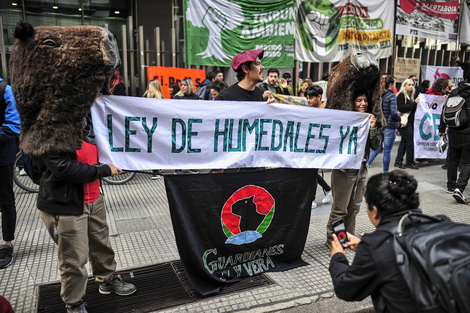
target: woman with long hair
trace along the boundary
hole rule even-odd
[[[409,79],[403,80],[403,82],[397,95],[397,105],[399,113],[407,113],[409,114],[406,126],[398,129],[401,136],[401,139],[394,166],[400,168],[409,168],[418,170],[419,168],[414,161],[414,144],[413,139],[414,125],[413,127],[416,108],[420,98],[416,98],[413,102],[415,89],[413,80]],[[403,159],[406,152],[406,163],[403,165]]]
[[[311,79],[309,78],[307,78],[302,81],[301,86],[299,90],[299,97],[307,97],[307,95],[306,91],[309,87],[313,86],[313,83]]]
[[[391,153],[393,147],[396,139],[396,129],[400,128],[401,117],[397,109],[397,99],[393,91],[395,87],[395,79],[389,75],[382,79],[381,85],[382,99],[382,111],[387,122],[387,126],[381,130],[381,136],[383,139],[383,171],[388,172],[390,167]],[[378,154],[380,149],[371,152],[368,164],[370,165]]]
[[[112,75],[109,80],[109,84],[108,86],[110,91],[112,95],[120,95],[125,96],[127,95],[126,90],[126,88],[122,80],[119,70],[116,70]]]
[[[174,99],[190,99],[197,100],[200,98],[193,92],[194,88],[193,82],[188,78],[186,78],[181,81],[181,88],[179,92],[174,96]]]
[[[171,83],[168,88],[169,93],[170,95],[170,99],[173,99],[176,94],[180,91],[180,87],[179,87],[178,83]]]
[[[143,97],[152,98],[157,98],[161,99],[164,98],[160,82],[156,79],[155,79],[153,80],[152,80],[148,83],[147,88],[144,94],[143,93]]]
[[[403,215],[410,211],[419,211],[419,196],[416,191],[418,183],[414,177],[401,170],[396,170],[375,175],[370,178],[366,187],[365,198],[369,220],[377,228],[373,232],[364,236],[361,239],[347,232],[348,241],[344,246],[356,251],[353,262],[350,266],[343,249],[335,235],[333,240],[329,270],[332,278],[335,292],[338,298],[348,301],[360,301],[370,295],[376,312],[397,312],[404,313],[419,312],[416,302],[410,296],[410,291],[403,276],[400,271],[392,244],[393,240],[391,232],[385,231],[394,225],[398,225],[399,221]]]

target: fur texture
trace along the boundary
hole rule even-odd
[[[107,85],[107,79],[120,65],[119,54],[114,36],[103,28],[94,26],[60,27],[40,27],[34,28],[29,24],[21,22],[16,25],[15,34],[17,38],[14,44],[10,61],[12,81],[12,86],[21,120],[20,148],[26,153],[36,156],[52,153],[70,152],[81,148],[82,138],[83,119],[88,113],[95,99],[103,87]]]
[[[370,53],[366,52],[354,52],[332,69],[328,75],[327,98],[327,108],[334,109],[353,111],[354,107],[353,98],[356,90],[366,90],[368,99],[368,112],[374,114],[377,118],[378,127],[385,127],[386,125],[381,106],[380,83],[380,79],[381,75],[379,70],[378,63]]]

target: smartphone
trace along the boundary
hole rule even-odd
[[[332,223],[333,228],[334,232],[342,246],[344,247],[345,245],[348,241],[347,235],[343,219],[341,218]]]

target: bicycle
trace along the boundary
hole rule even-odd
[[[135,177],[136,173],[137,172],[125,171],[124,171],[120,173],[120,174],[113,177],[110,176],[101,178],[103,181],[109,184],[116,185],[124,184],[131,180]]]
[[[22,157],[23,153],[21,151],[16,154],[16,157],[13,172],[13,179],[16,184],[17,185],[24,190],[25,190],[29,192],[37,193],[39,190],[39,185],[35,184],[32,179],[28,176],[24,170],[23,162]]]

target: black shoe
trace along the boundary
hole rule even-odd
[[[457,188],[454,191],[453,196],[457,202],[461,203],[462,204],[466,204],[467,202],[466,198],[464,197],[462,192]]]
[[[445,164],[441,166],[442,169],[447,170],[448,169],[448,165]]]
[[[80,301],[71,306],[66,306],[67,310],[67,313],[87,313],[87,311],[85,308],[85,306],[88,304],[82,300],[80,300]]]
[[[394,166],[395,167],[403,169],[406,167],[401,163],[395,163]]]
[[[410,164],[405,164],[404,167],[407,168],[418,170],[419,169],[418,165],[417,165],[414,163]]]
[[[13,260],[13,246],[5,245],[1,245],[0,250],[0,269],[2,269],[6,268],[12,264]]]
[[[134,284],[123,282],[123,281],[120,275],[115,275],[111,281],[107,284],[100,284],[99,287],[99,292],[102,294],[108,294],[115,293],[115,294],[124,296],[125,295],[129,295],[133,294],[136,290],[136,288]]]

